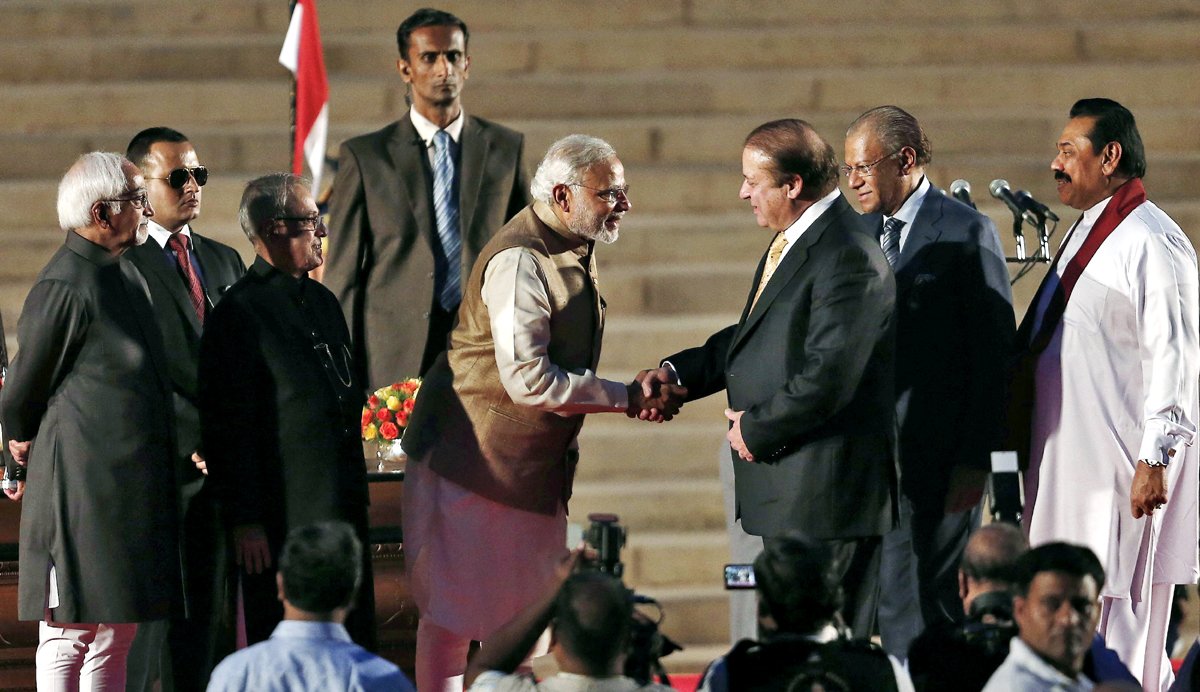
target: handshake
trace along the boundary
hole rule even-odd
[[[641,371],[627,387],[629,403],[626,413],[627,417],[654,422],[669,421],[680,410],[687,395],[687,389],[675,383],[675,376],[673,371],[663,366],[656,369]]]

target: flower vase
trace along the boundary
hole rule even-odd
[[[379,439],[377,445],[377,450],[378,472],[399,472],[403,471],[407,457],[401,448],[399,436],[395,439],[391,440]]]

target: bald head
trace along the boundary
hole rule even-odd
[[[960,595],[964,599],[964,610],[969,610],[971,601],[980,594],[1000,590],[1011,590],[1015,581],[1014,566],[1020,556],[1028,551],[1028,544],[1024,535],[1018,527],[997,521],[977,529],[968,541],[960,567]]]

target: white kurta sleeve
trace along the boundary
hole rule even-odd
[[[1139,459],[1161,460],[1172,449],[1180,459],[1183,446],[1192,444],[1196,435],[1195,404],[1200,366],[1200,331],[1198,327],[1199,300],[1196,257],[1187,239],[1181,233],[1168,231],[1148,234],[1138,266],[1130,267],[1131,273],[1141,282],[1142,292],[1137,303],[1144,382],[1144,430],[1139,452]]]
[[[564,416],[583,413],[625,411],[628,405],[628,396],[625,384],[600,378],[589,368],[570,373],[551,361],[547,352],[551,337],[551,312],[547,285],[539,264],[530,251],[523,248],[510,248],[495,255],[486,267],[481,294],[488,311],[495,347],[495,355],[502,385],[515,403],[553,412]]]

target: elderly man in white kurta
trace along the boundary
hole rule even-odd
[[[1034,355],[1035,402],[1032,411],[1031,466],[1027,477],[1025,522],[1031,545],[1061,540],[1088,546],[1102,559],[1107,575],[1098,630],[1148,690],[1166,689],[1172,676],[1164,648],[1173,584],[1196,582],[1198,544],[1196,422],[1200,349],[1196,255],[1185,234],[1164,212],[1146,198],[1141,178],[1146,170],[1143,149],[1132,114],[1113,100],[1087,98],[1073,107],[1052,166],[1062,202],[1084,213],[1066,237],[1051,272],[1041,286],[1019,335]]]
[[[511,618],[542,595],[566,549],[566,507],[578,458],[576,439],[585,413],[617,412],[654,417],[673,413],[685,390],[665,386],[650,398],[649,385],[608,381],[595,376],[605,317],[594,258],[595,241],[614,242],[623,216],[630,207],[623,169],[611,145],[594,138],[574,134],[552,145],[530,185],[535,203],[520,212],[483,248],[466,284],[450,346],[428,372],[402,445],[410,457],[405,485],[403,524],[407,569],[421,618],[417,635],[416,682],[421,691],[461,689],[470,640],[485,641]]]

